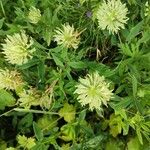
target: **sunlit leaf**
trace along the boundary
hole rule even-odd
[[[59,115],[62,117],[64,117],[64,119],[66,122],[70,122],[74,120],[75,118],[75,111],[76,113],[75,108],[74,106],[67,103],[65,103],[63,107],[63,109],[62,107],[59,111]]]

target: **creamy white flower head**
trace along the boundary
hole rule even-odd
[[[63,29],[57,28],[55,31],[56,34],[54,36],[54,41],[55,41],[59,44],[57,45],[62,45],[67,48],[72,48],[77,49],[80,42],[80,37],[78,36],[82,33],[80,31],[80,33],[76,30],[74,29],[73,24],[71,27],[69,24],[66,24],[62,25]]]
[[[23,86],[24,84],[24,83],[21,77],[20,72],[19,74],[16,70],[12,71],[11,71],[7,69],[3,70],[4,69],[0,69],[0,89],[5,89],[3,88],[10,90],[15,90],[19,87]]]
[[[2,44],[3,48],[3,52],[2,52],[5,56],[5,58],[8,62],[12,64],[21,65],[28,62],[28,60],[32,58],[32,55],[31,55],[35,50],[35,48],[31,48],[31,47],[33,44],[33,39],[25,34],[25,31],[21,31],[21,33],[15,33],[14,35],[10,36],[9,34],[5,40],[5,42],[6,43]]]
[[[102,104],[106,105],[107,107],[107,102],[111,99],[113,94],[112,92],[113,91],[109,89],[109,83],[106,83],[104,77],[99,75],[98,72],[96,72],[90,75],[89,73],[85,78],[80,78],[79,81],[80,83],[75,87],[77,88],[74,93],[78,94],[78,99],[82,106],[89,104],[89,109],[91,110],[95,109],[100,110],[103,108],[101,108]]]
[[[32,106],[38,106],[40,103],[39,98],[40,100],[40,96],[37,90],[33,88],[29,88],[31,89],[25,90],[25,89],[21,92],[18,94],[20,98],[17,100],[20,102],[20,106],[25,108],[28,109]]]
[[[106,29],[109,30],[109,33],[113,33],[113,34],[118,32],[121,28],[124,29],[124,24],[126,24],[128,19],[126,16],[128,12],[128,9],[127,9],[125,4],[122,4],[120,0],[107,0],[107,2],[105,1],[103,1],[98,10],[96,16],[97,14],[97,18],[98,20],[99,26],[102,30]]]
[[[28,18],[31,23],[36,24],[38,23],[41,18],[41,14],[40,10],[32,6],[29,11]]]
[[[144,12],[145,17],[150,16],[150,6],[148,2],[148,0],[145,4],[145,14]]]

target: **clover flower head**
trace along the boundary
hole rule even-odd
[[[43,92],[40,91],[34,88],[30,87],[30,88],[26,90],[24,88],[19,94],[18,92],[19,97],[20,97],[18,101],[20,102],[20,106],[28,109],[32,106],[41,106],[41,108],[45,109],[49,109],[51,105],[52,99],[52,94],[47,93],[47,91]]]
[[[31,48],[31,47],[33,44],[33,39],[29,37],[25,34],[25,31],[21,31],[21,33],[15,33],[14,35],[10,36],[9,34],[5,40],[5,42],[6,43],[2,44],[3,48],[3,52],[2,53],[6,56],[4,56],[7,61],[12,64],[21,65],[28,62],[28,60],[32,58],[32,55],[31,55],[35,50],[35,48]]]
[[[92,74],[88,74],[85,78],[80,78],[79,81],[80,83],[75,87],[77,88],[74,93],[78,94],[78,99],[82,106],[89,104],[89,109],[91,110],[95,109],[100,110],[102,110],[101,105],[102,107],[102,103],[103,104],[107,106],[107,102],[111,99],[113,94],[112,92],[113,91],[109,89],[109,83],[106,83],[104,77],[99,75],[98,72],[96,72]]]
[[[150,6],[148,2],[148,0],[145,4],[145,14],[144,12],[145,17],[150,16]]]
[[[80,41],[80,37],[78,36],[82,33],[80,33],[76,30],[74,29],[73,24],[71,27],[69,24],[65,24],[61,26],[63,27],[63,29],[57,28],[55,31],[56,34],[54,36],[54,41],[55,41],[59,44],[57,45],[62,45],[67,48],[72,48],[77,49]]]
[[[44,92],[41,97],[40,100],[40,106],[44,109],[50,109],[50,108],[52,101],[52,93],[50,96],[49,94]]]
[[[3,70],[4,69],[0,69],[0,88],[5,89],[11,90],[15,90],[19,87],[20,87],[24,85],[24,83],[21,77],[20,73],[19,73],[15,70],[11,71],[7,69]]]
[[[26,90],[25,88],[22,92],[19,93],[19,97],[21,97],[17,100],[20,102],[20,106],[25,108],[28,109],[32,106],[38,106],[40,101],[39,102],[40,96],[40,95],[36,89],[35,88],[31,88]]]
[[[30,23],[37,24],[41,18],[41,14],[40,10],[32,6],[29,10],[28,18]]]
[[[119,32],[117,31],[121,29],[121,28],[124,29],[124,24],[126,24],[128,19],[126,16],[128,12],[128,9],[127,9],[125,4],[122,4],[120,0],[107,0],[107,2],[104,0],[100,6],[98,10],[96,15],[97,15],[98,22],[99,24],[99,28],[103,29],[102,30],[106,29],[110,31],[108,32],[113,34]]]

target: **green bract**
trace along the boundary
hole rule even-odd
[[[150,3],[146,0],[0,0],[0,104],[0,150],[149,150],[150,132],[150,12]]]

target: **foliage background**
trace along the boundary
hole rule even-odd
[[[99,29],[95,14],[102,0],[17,0],[13,1],[9,0],[0,0],[0,42],[3,43],[6,36],[25,30],[27,34],[33,37],[35,42],[36,52],[33,59],[27,63],[21,66],[15,66],[6,62],[2,53],[0,53],[0,68],[15,68],[20,71],[25,81],[31,86],[38,89],[40,92],[44,92],[48,85],[50,86],[53,100],[49,109],[46,109],[39,106],[33,106],[29,109],[23,108],[17,103],[18,96],[14,92],[3,89],[0,90],[0,149],[4,149],[11,147],[15,149],[22,149],[45,150],[49,149],[70,150],[100,150],[104,149],[109,150],[120,150],[124,149],[133,150],[148,150],[150,146],[150,109],[150,53],[150,15],[146,17],[144,16],[146,0],[122,0],[127,6],[129,11],[128,15],[129,19],[127,24],[124,30],[120,30],[118,34],[110,35],[108,31]],[[112,86],[114,97],[109,103],[108,107],[103,107],[103,113],[96,111],[90,112],[85,106],[83,109],[76,99],[77,95],[73,94],[79,77],[84,77],[87,73],[97,71],[99,74],[105,76]],[[66,49],[57,45],[53,38],[54,30],[67,22],[72,25],[80,31],[86,29],[81,35],[81,41],[78,50]],[[41,19],[36,25],[29,22],[27,17],[31,5],[39,9],[42,15]]]

